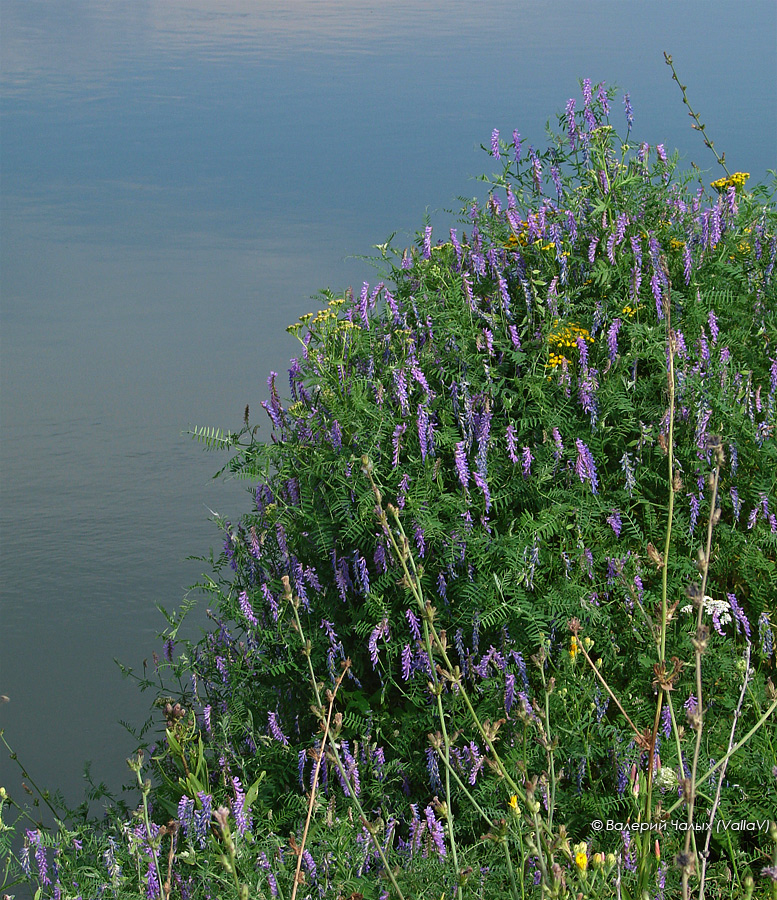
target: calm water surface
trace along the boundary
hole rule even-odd
[[[238,428],[246,402],[258,413],[269,370],[283,371],[296,345],[283,328],[316,305],[310,296],[325,286],[336,290],[377,277],[360,257],[397,230],[399,246],[409,243],[427,211],[441,236],[458,197],[484,193],[472,177],[491,167],[480,149],[495,127],[542,146],[545,121],[562,108],[582,77],[617,83],[632,94],[636,138],[679,148],[683,158],[719,175],[689,121],[661,54],[667,48],[728,165],[762,180],[777,161],[777,6],[772,2],[725,2],[526,2],[522,0],[369,3],[345,0],[2,0],[2,504],[0,691],[11,699],[0,708],[0,727],[40,784],[61,788],[72,804],[83,797],[82,761],[113,788],[121,784],[133,742],[116,721],[143,722],[150,700],[120,676],[113,657],[140,671],[164,623],[154,605],[175,608],[204,567],[185,558],[219,543],[208,509],[236,519],[249,504],[243,485],[210,481],[222,458],[205,454],[180,433],[195,423]],[[0,780],[16,785],[3,755]]]

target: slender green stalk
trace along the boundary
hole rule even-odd
[[[378,839],[364,812],[343,764],[335,742],[329,745],[339,772],[344,781],[349,787],[349,798],[355,807],[362,823],[367,830],[380,857],[387,875],[398,896],[399,900],[404,900],[404,896]],[[310,643],[305,638],[298,610],[299,602],[292,594],[288,575],[283,577],[284,595],[292,610],[296,627],[303,649],[303,653],[307,661],[311,683],[316,701],[317,710],[323,714],[323,706],[318,685],[310,656]]]
[[[154,838],[151,831],[151,826],[148,807],[148,795],[151,789],[151,784],[150,780],[143,781],[141,772],[142,766],[142,752],[139,752],[136,758],[128,760],[128,764],[135,773],[141,791],[143,812],[143,820],[146,832],[148,845],[152,858],[160,889],[162,890],[164,883],[162,877]]]
[[[704,719],[702,690],[703,692],[701,664],[702,656],[706,650],[709,630],[703,625],[704,601],[710,561],[712,536],[714,526],[717,520],[716,507],[720,470],[723,459],[722,446],[718,438],[716,449],[717,463],[712,477],[710,508],[705,547],[700,557],[700,566],[702,570],[702,581],[696,601],[698,605],[696,629],[696,635],[693,641],[695,664],[697,715],[694,725],[696,734],[689,786],[687,793],[687,813],[688,829],[685,840],[684,851],[686,858],[690,852],[696,793],[696,782]],[[683,900],[688,900],[689,896],[688,882],[691,869],[690,860],[683,867],[682,878]]]

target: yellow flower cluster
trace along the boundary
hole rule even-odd
[[[554,320],[554,331],[549,335],[548,340],[549,345],[554,346],[559,349],[564,348],[571,348],[576,346],[577,339],[581,337],[589,343],[595,342],[588,330],[575,323],[571,322],[558,328],[559,320]]]
[[[576,660],[575,659],[580,650],[580,646],[577,637],[572,636],[570,641],[570,645],[569,654],[572,660]]]
[[[550,353],[548,365],[549,367],[554,368],[562,366],[565,364],[569,364],[570,360],[562,354]]]
[[[670,239],[670,249],[675,250],[679,250],[685,248],[685,242],[675,238]]]
[[[719,179],[711,183],[711,187],[721,192],[732,186],[738,191],[742,189],[745,183],[750,176],[750,173],[737,172],[727,177]]]
[[[631,318],[635,315],[637,311],[643,308],[644,304],[640,304],[636,307],[632,307],[629,305],[624,306],[622,309],[622,314],[626,315]]]

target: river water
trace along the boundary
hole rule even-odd
[[[209,509],[235,519],[249,504],[244,485],[209,478],[224,463],[182,435],[193,424],[239,428],[247,402],[258,420],[269,370],[283,372],[296,345],[283,328],[316,306],[313,293],[378,279],[363,257],[395,231],[399,246],[409,244],[427,212],[441,236],[459,196],[484,195],[474,176],[493,170],[481,147],[495,127],[542,147],[545,122],[578,93],[578,78],[613,81],[632,94],[636,138],[664,144],[718,177],[713,159],[693,130],[661,52],[668,49],[728,166],[762,180],[777,161],[777,4],[767,2],[562,0],[549,4],[513,0],[372,3],[340,0],[2,0],[2,308],[2,418],[0,670],[0,726],[35,780],[77,803],[84,795],[83,762],[90,758],[94,776],[114,789],[124,782],[133,741],[117,721],[143,722],[152,699],[120,676],[114,657],[141,673],[165,624],[155,605],[175,608],[206,566],[186,558],[220,545]],[[0,780],[16,790],[19,780],[2,754]]]

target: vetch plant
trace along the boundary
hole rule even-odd
[[[237,524],[220,520],[224,549],[199,587],[208,600],[209,628],[197,644],[179,638],[181,616],[170,616],[157,688],[162,719],[152,759],[157,772],[133,825],[114,816],[110,838],[123,856],[101,872],[103,896],[410,898],[639,898],[775,897],[777,778],[773,630],[777,608],[777,320],[775,211],[765,187],[747,190],[744,172],[704,184],[698,171],[682,175],[663,146],[634,141],[631,98],[585,80],[581,98],[567,102],[551,146],[542,152],[515,133],[508,143],[495,130],[486,149],[497,168],[485,204],[469,203],[462,224],[438,241],[430,224],[406,251],[380,245],[381,280],[340,296],[324,293],[325,308],[289,327],[301,345],[283,389],[277,372],[267,379],[271,441],[261,442],[247,410],[239,432],[196,429],[202,443],[232,452],[224,471],[250,480],[251,508]],[[625,115],[625,139],[616,132],[615,115]]]

